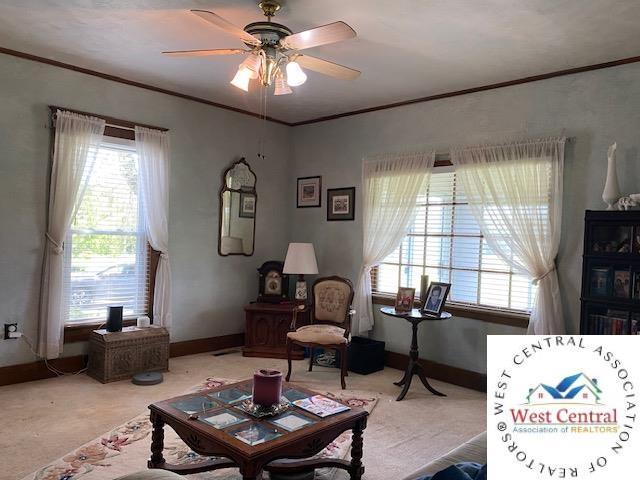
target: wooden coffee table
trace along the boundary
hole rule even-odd
[[[263,470],[276,473],[296,473],[307,472],[317,468],[332,467],[347,470],[351,479],[361,479],[365,468],[362,463],[363,445],[363,432],[366,427],[368,412],[358,407],[323,418],[292,405],[287,411],[275,417],[256,419],[236,407],[240,403],[232,401],[244,395],[251,396],[252,381],[248,380],[212,389],[177,397],[150,405],[150,418],[153,426],[151,452],[148,467],[168,470],[184,475],[231,467],[238,468],[244,479],[257,479]],[[165,424],[171,427],[192,450],[202,456],[224,458],[204,461],[198,464],[174,465],[166,463],[163,456]],[[353,430],[351,460],[323,458],[310,458],[328,445],[346,430]],[[313,391],[285,382],[283,386],[283,395],[292,398],[317,395]],[[274,422],[292,415],[290,425],[308,423],[292,431]],[[280,459],[299,459],[280,463]]]

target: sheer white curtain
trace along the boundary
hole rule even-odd
[[[135,142],[139,160],[139,168],[141,184],[141,192],[146,216],[145,221],[147,234],[151,247],[161,253],[155,279],[155,285],[153,309],[153,323],[170,329],[172,320],[171,305],[171,274],[168,247],[169,172],[169,158],[170,154],[168,132],[136,126],[135,131]]]
[[[503,260],[517,271],[527,273],[538,287],[527,333],[545,335],[566,333],[555,263],[559,246],[561,226],[563,170],[565,138],[550,138],[518,143],[456,149],[451,152],[452,159],[473,213],[488,244]]]
[[[63,302],[64,276],[64,265],[63,244],[75,212],[81,201],[85,186],[103,136],[105,120],[59,110],[56,112],[54,148],[49,197],[48,218],[41,284],[37,348],[38,355],[49,359],[58,357],[62,350],[64,326],[64,307]]]
[[[362,174],[363,196],[363,261],[354,297],[355,314],[352,329],[356,334],[367,332],[373,328],[373,311],[371,293],[371,269],[377,265],[397,248],[406,234],[414,214],[418,195],[427,185],[435,158],[435,153],[391,154],[364,160]]]

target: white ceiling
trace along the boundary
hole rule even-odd
[[[640,0],[288,0],[274,20],[290,27],[295,32],[343,19],[359,33],[356,39],[306,50],[311,54],[361,70],[362,76],[354,81],[337,80],[308,71],[308,81],[291,95],[269,98],[269,115],[289,122],[293,122],[580,66],[640,55]],[[173,58],[161,56],[161,50],[242,47],[241,42],[189,13],[190,8],[209,9],[240,26],[264,18],[253,0],[1,0],[0,5],[0,46],[76,65],[252,111],[258,111],[259,100],[256,92],[245,94],[229,84],[239,62],[239,57]]]

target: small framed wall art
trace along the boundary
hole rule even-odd
[[[348,187],[344,188],[327,189],[327,221],[352,221],[355,217],[355,187]]]
[[[239,217],[244,218],[255,218],[256,197],[252,193],[240,192],[240,206]]]
[[[297,180],[297,196],[296,200],[297,208],[304,208],[321,207],[321,197],[322,187],[321,176],[314,176],[312,177],[299,177]]]

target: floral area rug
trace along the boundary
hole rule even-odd
[[[23,479],[30,480],[110,480],[145,469],[150,452],[151,434],[152,429],[148,412],[140,415],[91,441]],[[165,426],[165,446],[163,454],[168,463],[177,464],[191,464],[198,463],[204,459],[191,450],[173,431],[169,426]],[[328,396],[352,406],[362,407],[371,413],[378,399],[365,392],[344,392],[337,393],[324,392]],[[346,458],[351,447],[351,431],[343,433],[315,457]],[[199,474],[189,475],[184,478],[196,480],[212,479],[219,480],[242,480],[237,469],[229,468]],[[187,393],[211,389],[238,381],[229,379],[210,377],[191,389]],[[336,478],[344,472],[333,469],[317,469],[316,479],[328,480]],[[268,479],[268,474],[264,473],[264,478]]]

